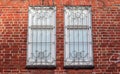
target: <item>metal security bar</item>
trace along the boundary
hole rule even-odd
[[[65,13],[64,11],[65,15],[65,51],[64,66],[69,68],[70,67],[76,67],[81,68],[91,66],[93,66],[93,58],[92,43],[91,22],[91,11],[90,7],[85,6],[81,6],[73,7],[67,6],[69,7],[65,7]]]
[[[56,62],[55,64],[56,57],[55,54],[56,56],[56,50],[55,52],[56,46],[56,38],[55,34],[56,26],[55,28],[56,22],[56,11],[55,7],[29,7],[29,19],[28,34],[28,43],[27,58],[27,67],[43,67],[41,68],[48,66],[46,67],[50,66],[48,67],[53,66],[55,66]]]

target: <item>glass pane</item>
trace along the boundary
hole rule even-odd
[[[30,35],[32,37],[29,37],[28,46],[28,64],[31,65],[43,65],[43,64],[44,63],[44,65],[54,65],[53,64],[55,65],[54,59],[55,61],[55,56],[53,56],[53,54],[55,55],[55,35],[54,37],[55,31],[55,26],[56,18],[55,20],[56,16],[55,17],[56,13],[55,15],[56,11],[55,13],[55,7],[29,7],[29,29],[31,29],[27,31],[29,31],[29,35],[28,36]],[[47,26],[50,25],[52,26]],[[40,62],[43,61],[44,61],[44,62]],[[40,25],[42,26],[39,26]],[[36,64],[33,64],[34,63]]]
[[[92,39],[91,36],[91,28],[89,28],[91,25],[91,14],[90,7],[82,6],[78,7],[65,7],[65,35],[66,33],[65,37],[66,35],[65,39],[66,41],[64,42],[67,42],[65,46],[65,65],[88,65],[93,62],[91,61],[93,56],[92,55],[92,47],[90,46],[93,46],[89,43],[93,40],[90,39]],[[87,63],[85,62],[86,60],[87,62]]]
[[[72,42],[88,42],[88,30],[86,29],[68,29],[68,34],[69,40],[67,41]]]
[[[32,32],[32,39],[33,37],[32,42],[50,42],[51,40],[51,38],[52,30],[48,29],[33,29]]]
[[[74,31],[73,30],[69,30],[69,36],[68,34],[69,40],[67,41],[71,42],[74,42]]]
[[[42,30],[35,30],[38,31],[38,37],[37,42],[42,42]]]
[[[88,42],[88,30],[84,30],[86,29],[82,30],[81,31],[82,35],[81,33],[82,37],[82,38],[79,39],[83,42]]]
[[[69,37],[68,35],[69,39],[69,45],[68,43],[69,47],[69,52],[70,56],[68,56],[72,59],[78,59],[76,60],[80,59],[78,60],[83,59],[85,60],[87,58],[87,54],[85,53],[88,53],[88,30],[86,29],[70,29],[68,30],[69,34],[68,33]]]

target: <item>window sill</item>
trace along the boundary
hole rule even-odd
[[[55,69],[57,67],[54,65],[27,65],[26,68],[29,69]]]
[[[94,67],[94,65],[65,65],[64,68],[67,69],[93,69]]]

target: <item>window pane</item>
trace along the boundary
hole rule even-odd
[[[55,29],[56,21],[55,17],[56,17],[55,7],[29,7],[29,22],[28,37],[29,38],[28,41],[28,51],[27,56],[28,54],[27,59],[27,66],[31,65],[34,66],[44,65],[45,66],[51,65],[55,65],[55,57],[56,59],[55,53],[56,55],[55,50],[55,39],[56,41],[55,32],[56,34]]]
[[[69,35],[68,33],[69,41],[70,42],[88,42],[88,30],[86,29],[80,30],[82,29],[70,29],[72,30],[68,30]]]
[[[75,66],[84,65],[93,65],[93,57],[92,48],[92,44],[91,27],[90,29],[91,23],[91,16],[90,7],[87,7],[82,6],[78,7],[65,7],[65,60],[64,58],[65,62],[65,66],[70,66],[77,65]]]

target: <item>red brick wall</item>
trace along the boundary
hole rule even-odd
[[[120,74],[120,0],[42,0],[44,1],[42,4],[41,0],[0,0],[0,74]],[[28,16],[28,7],[31,6],[38,6],[42,5],[43,3],[43,6],[49,5],[50,6],[54,4],[57,8],[57,17],[56,15],[57,21],[57,54],[57,65],[56,69],[26,69],[26,50],[27,45],[26,44],[27,40],[27,36]],[[93,42],[94,60],[94,68],[92,69],[65,69],[63,68],[64,44],[64,27],[64,11],[63,9],[65,5],[71,5],[75,6],[82,5],[90,5],[92,8],[92,25],[93,31],[92,29],[93,37]]]

